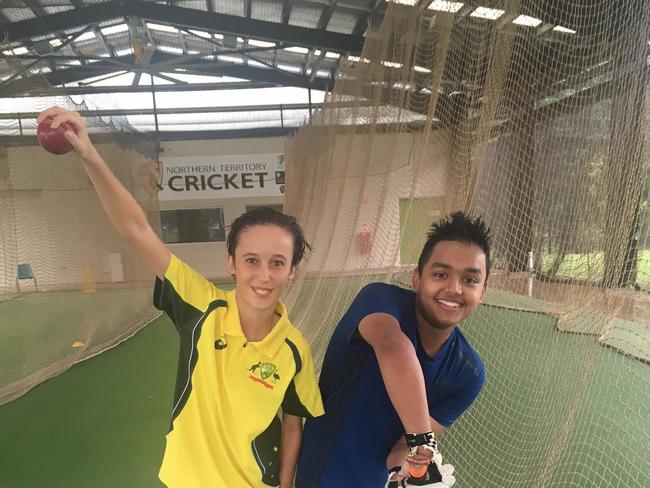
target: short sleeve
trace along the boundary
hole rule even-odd
[[[351,343],[354,338],[358,336],[357,331],[359,324],[364,317],[376,313],[384,313],[392,316],[402,325],[405,311],[410,307],[405,301],[404,290],[389,284],[381,283],[372,283],[363,287],[356,296],[347,311],[341,319],[335,330],[330,343],[339,348],[345,347]]]
[[[172,254],[169,265],[163,280],[157,277],[154,288],[153,303],[156,308],[166,313],[179,331],[186,325],[195,322],[203,313],[214,299],[219,298],[223,293],[199,273]]]
[[[437,401],[430,399],[430,407],[429,409],[431,417],[448,429],[472,404],[476,399],[481,391],[485,381],[485,372],[483,368],[481,369],[471,373],[466,382],[464,382],[463,387],[452,394]]]
[[[296,371],[286,390],[282,405],[283,412],[292,415],[302,417],[317,417],[324,414],[324,409],[316,375],[313,360],[310,349],[306,342],[286,339],[286,343],[292,351],[296,365]]]

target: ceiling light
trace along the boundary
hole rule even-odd
[[[13,53],[16,55],[21,55],[26,54],[29,52],[27,48],[23,47],[19,47],[15,49],[14,48]]]
[[[389,61],[383,61],[380,63],[387,67],[394,68],[401,68],[403,65],[400,63],[393,62]]]
[[[62,45],[62,41],[59,39],[53,39],[49,41],[49,44],[53,47],[58,47]]]
[[[421,66],[415,65],[413,68],[414,71],[422,73],[431,73],[431,69],[426,68]]]
[[[331,52],[327,51],[329,52],[326,52],[325,57],[331,59],[338,59],[340,58],[340,54],[339,53]]]
[[[440,0],[433,0],[428,7],[429,10],[439,11],[446,12],[455,13],[462,8],[464,4],[461,2],[448,1]]]
[[[477,7],[469,16],[480,18],[491,20],[495,20],[502,16],[506,11],[499,9],[494,9],[486,7]]]

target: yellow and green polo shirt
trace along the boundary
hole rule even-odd
[[[322,415],[324,411],[308,343],[288,319],[286,307],[280,302],[275,306],[280,318],[267,337],[258,342],[247,342],[241,328],[234,290],[226,292],[216,287],[190,267],[173,255],[163,281],[157,278],[154,293],[154,305],[168,314],[180,334],[180,351],[171,425],[159,477],[169,488],[237,488],[278,486],[279,482],[279,456],[281,433],[280,411],[296,416],[313,417]]]

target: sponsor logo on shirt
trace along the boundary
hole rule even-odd
[[[249,379],[264,386],[269,389],[274,389],[275,384],[280,377],[277,367],[275,364],[260,361],[247,369],[250,372]]]

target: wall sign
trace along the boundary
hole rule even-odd
[[[162,188],[158,195],[160,201],[177,200],[221,198],[236,198],[262,196],[281,196],[285,189],[284,154],[270,154],[229,155],[205,157],[177,158],[162,158]]]

